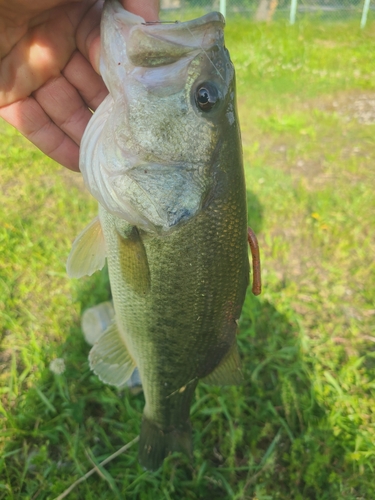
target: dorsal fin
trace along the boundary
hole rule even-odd
[[[68,276],[72,278],[79,278],[86,275],[92,275],[94,272],[103,268],[105,264],[106,252],[104,238],[101,225],[98,217],[96,217],[77,237],[74,242],[68,258],[66,268]]]

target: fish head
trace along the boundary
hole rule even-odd
[[[143,19],[124,10],[117,0],[109,0],[105,4],[101,28],[102,42],[100,72],[111,94],[94,114],[84,135],[81,150],[81,169],[89,190],[108,211],[147,231],[169,231],[198,214],[209,198],[215,185],[215,170],[220,162],[220,148],[225,141],[239,140],[235,106],[234,69],[224,42],[224,19],[220,13],[211,13],[198,19],[181,23],[145,23]]]

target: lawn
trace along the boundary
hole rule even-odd
[[[249,224],[259,237],[263,269],[263,294],[255,298],[249,290],[240,325],[239,342],[246,381],[242,387],[215,388],[199,385],[191,412],[194,432],[194,463],[179,455],[168,458],[158,473],[144,472],[137,462],[137,444],[75,488],[67,499],[131,499],[372,500],[375,496],[375,235],[375,67],[374,62],[375,22],[360,31],[357,22],[311,24],[306,21],[291,27],[281,21],[268,25],[257,25],[241,20],[227,22],[226,41],[237,70],[238,96],[248,193]],[[109,298],[109,285],[105,271],[81,280],[68,280],[64,265],[74,238],[96,214],[96,204],[85,190],[79,175],[67,171],[49,160],[6,125],[1,122],[0,173],[2,194],[0,210],[0,499],[54,499],[78,478],[139,434],[143,396],[103,385],[89,370],[87,359],[89,348],[80,331],[80,315],[86,308]],[[50,361],[63,357],[67,370],[58,376],[49,369]]]

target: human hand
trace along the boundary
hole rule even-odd
[[[100,20],[103,4],[103,0],[18,0],[0,0],[0,116],[16,128],[27,138],[46,154],[69,169],[78,171],[80,141],[91,115],[90,109],[95,111],[108,92],[98,72],[100,45]],[[158,19],[159,0],[120,0],[124,7],[128,10],[143,17],[147,21]]]

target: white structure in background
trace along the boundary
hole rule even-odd
[[[370,6],[370,4],[371,0],[364,0],[360,27],[363,29],[365,26],[367,21],[367,17]],[[297,5],[297,1],[299,0],[291,0],[290,13],[290,24],[294,24],[296,19]]]
[[[296,19],[297,5],[297,0],[291,0],[290,13],[290,24],[294,24]]]
[[[161,0],[161,9],[177,9],[181,8],[181,1],[179,0]]]
[[[172,9],[183,9],[187,7],[189,3],[184,0],[161,0],[161,9],[169,10]],[[236,5],[236,0],[216,0],[212,0],[211,9],[215,10],[219,9],[223,16],[226,17],[227,6]],[[369,12],[371,0],[364,0],[364,1],[360,26],[362,28],[366,27],[368,12]],[[291,0],[289,18],[290,24],[295,24],[298,6],[298,0]],[[276,0],[276,7],[278,3],[278,0]],[[199,2],[196,3],[199,5]]]
[[[362,14],[361,23],[361,28],[364,28],[366,24],[367,20],[368,10],[369,12],[370,2],[372,0],[365,0],[364,3]]]
[[[181,5],[181,0],[161,0],[160,4],[160,8],[163,9],[182,9],[180,8],[184,5]],[[225,18],[227,11],[227,0],[220,0],[220,5],[219,9],[221,13]],[[216,5],[214,4],[218,3],[214,1],[212,7],[214,8],[211,10],[216,10]]]
[[[161,0],[161,9],[179,9],[183,7],[184,2],[180,0]],[[221,14],[225,17],[226,15],[226,0],[219,0],[219,9]],[[216,3],[217,5],[218,1],[213,1],[212,11],[217,9]]]
[[[226,0],[220,0],[220,12],[225,18],[226,14]]]

